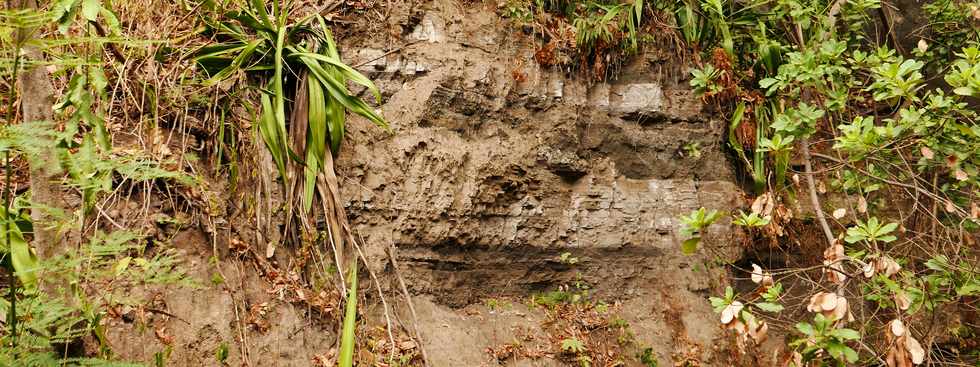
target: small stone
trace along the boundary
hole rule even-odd
[[[587,165],[585,161],[573,153],[549,147],[545,147],[538,151],[538,161],[544,164],[552,172],[564,178],[571,179],[577,179],[583,176],[587,173]]]
[[[653,114],[663,112],[665,105],[665,101],[662,87],[657,83],[639,83],[614,87],[610,96],[610,109],[616,112],[626,114]]]
[[[445,42],[446,37],[443,28],[443,22],[439,19],[429,14],[426,14],[418,26],[413,31],[408,38],[412,40],[418,40],[427,41],[431,43],[440,43]]]

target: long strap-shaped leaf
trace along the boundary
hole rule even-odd
[[[355,342],[356,317],[357,311],[357,262],[354,260],[351,267],[350,280],[350,286],[348,290],[348,295],[347,302],[345,306],[345,316],[342,327],[341,340],[338,362],[338,367],[353,367],[353,357]]]
[[[269,17],[264,0],[251,0],[251,4],[254,11],[256,12],[255,17],[266,27],[270,29],[274,28],[272,23]],[[273,0],[278,1],[279,0]]]
[[[361,99],[350,95],[346,88],[340,81],[333,78],[327,70],[321,66],[316,58],[307,56],[300,56],[301,61],[309,68],[312,73],[321,83],[329,93],[329,95],[340,103],[348,110],[364,117],[368,119],[379,126],[387,129],[388,125],[386,121]]]
[[[266,142],[276,162],[285,186],[289,187],[288,177],[285,165],[286,158],[290,155],[289,145],[286,138],[287,134],[285,116],[285,98],[283,84],[283,69],[282,56],[285,34],[285,28],[281,26],[277,29],[277,38],[275,46],[274,76],[272,82],[272,89],[273,99],[270,104],[267,97],[263,95],[263,120],[259,127],[268,130],[262,135]]]
[[[285,131],[280,132],[278,123],[276,120],[274,110],[270,96],[264,92],[261,97],[262,109],[257,126],[259,133],[266,145],[275,162],[281,176],[286,178],[285,155],[285,148],[282,144],[283,139],[280,134],[285,134]]]
[[[245,61],[252,55],[256,48],[261,44],[262,40],[255,40],[243,46],[221,51],[215,54],[223,54],[237,51],[241,51],[228,66],[223,69],[207,80],[201,84],[206,87],[215,85],[227,78],[233,73],[240,70]],[[197,59],[199,60],[208,57],[212,57],[216,55],[205,55]]]
[[[346,110],[340,102],[332,98],[327,100],[327,108],[331,150],[334,154],[338,154],[345,133],[346,125]],[[323,54],[337,61],[341,61],[339,53],[329,28],[322,17],[316,16],[324,35],[325,47]],[[342,85],[346,85],[346,79],[343,73],[334,67],[326,68],[334,78],[340,81]]]
[[[273,78],[273,91],[275,99],[275,117],[280,126],[282,132],[286,132],[285,117],[285,94],[283,86],[283,65],[282,54],[284,45],[285,27],[279,27],[277,31],[277,37],[275,49],[274,80]],[[285,144],[285,134],[283,134],[283,141]]]
[[[315,53],[297,50],[293,47],[288,47],[288,49],[296,50],[296,52],[291,53],[290,57],[310,58],[314,60],[326,63],[339,69],[345,78],[368,88],[376,98],[376,101],[380,102],[381,98],[380,92],[373,82],[365,76],[344,63],[338,59]]]
[[[304,193],[304,211],[308,212],[312,207],[316,177],[323,166],[323,160],[326,153],[327,125],[328,116],[327,107],[328,101],[325,97],[323,89],[318,80],[311,75],[307,75],[307,83],[308,97],[308,119],[306,153],[306,161]]]

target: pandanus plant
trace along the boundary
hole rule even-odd
[[[386,130],[388,122],[346,87],[348,81],[365,86],[380,103],[380,92],[369,79],[343,62],[325,20],[315,13],[290,23],[288,7],[273,1],[271,6],[264,0],[249,0],[233,10],[222,11],[220,18],[205,17],[205,22],[217,42],[196,50],[195,61],[209,77],[202,83],[209,87],[233,80],[258,81],[261,97],[261,110],[258,114],[256,126],[283,180],[289,197],[293,198],[295,193],[302,192],[298,198],[304,214],[311,210],[316,195],[320,196],[334,246],[343,243],[344,213],[337,196],[338,186],[333,169],[333,155],[338,153],[345,133],[346,115],[348,111],[361,115]],[[295,94],[289,96],[284,86],[287,80],[297,86]],[[293,203],[286,202],[291,215],[294,207]],[[287,122],[287,102],[291,113]]]
[[[219,18],[205,16],[204,20],[217,42],[196,50],[195,61],[209,77],[202,84],[212,86],[243,78],[247,82],[257,82],[261,93],[261,109],[256,122],[258,134],[266,145],[286,188],[288,217],[292,218],[296,206],[303,208],[298,216],[305,231],[314,232],[308,216],[318,195],[322,207],[341,280],[342,287],[346,287],[341,264],[350,264],[348,301],[342,336],[340,366],[352,365],[353,333],[356,317],[356,260],[345,258],[345,247],[354,243],[339,195],[339,186],[333,165],[333,155],[338,153],[345,133],[346,113],[351,112],[362,116],[383,128],[388,129],[387,121],[347,88],[348,81],[365,86],[379,103],[381,98],[379,90],[369,79],[343,62],[325,20],[315,13],[295,21],[290,21],[288,5],[280,5],[278,1],[249,0],[237,3],[238,9],[222,11]],[[286,84],[296,85],[295,93],[287,97]],[[287,122],[287,100],[289,104],[290,117]]]

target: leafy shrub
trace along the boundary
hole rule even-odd
[[[779,269],[781,274],[810,274],[814,285],[808,309],[815,317],[797,323],[792,362],[797,366],[813,363],[857,363],[863,358],[886,361],[889,366],[924,363],[927,359],[911,327],[903,326],[917,311],[937,312],[944,304],[963,302],[962,294],[976,294],[976,254],[969,244],[980,226],[980,159],[980,125],[969,102],[980,95],[980,53],[977,4],[954,0],[934,0],[923,5],[928,24],[910,36],[921,38],[912,52],[896,52],[897,35],[890,28],[887,45],[877,44],[866,31],[878,27],[882,5],[879,1],[749,1],[704,0],[666,5],[687,44],[710,55],[691,71],[691,88],[730,115],[729,144],[751,174],[758,197],[750,212],[739,211],[732,223],[753,229],[752,236],[769,236],[773,243],[791,243],[784,228],[790,221],[809,214],[791,209],[801,199],[814,208],[814,223],[825,233],[827,247],[817,274],[802,268]],[[725,297],[710,300],[740,341],[751,340],[753,330],[744,314],[746,305],[728,292]],[[702,210],[683,218],[684,252],[695,248]],[[856,321],[847,301],[870,300],[889,315],[864,315]],[[836,223],[826,220],[824,203],[835,193],[850,196],[849,207],[832,209]],[[858,348],[857,339],[864,343],[891,341],[871,348]],[[802,169],[794,172],[790,163],[795,156]],[[914,327],[936,329],[939,325],[918,324]],[[759,293],[772,288],[759,281]],[[819,179],[830,179],[830,191]],[[814,145],[814,139],[831,144]]]

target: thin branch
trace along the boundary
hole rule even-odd
[[[117,49],[114,43],[108,42],[110,43],[106,43],[110,52],[118,62],[125,64],[126,60],[125,56]],[[97,34],[101,37],[108,37],[108,33],[98,22],[94,21],[90,21],[89,23],[94,26]]]
[[[381,55],[371,59],[364,61],[352,66],[352,68],[358,68],[374,61],[378,60],[391,54],[399,52],[403,49],[418,43],[423,40],[416,40],[403,45],[399,47],[393,49]]]
[[[832,161],[836,163],[840,163],[858,171],[867,176],[888,184],[914,190],[933,199],[938,202],[942,202],[948,208],[953,208],[953,211],[965,217],[970,216],[967,212],[948,199],[943,198],[936,194],[922,188],[917,185],[913,185],[877,176],[870,173],[865,170],[850,163],[840,160],[836,158],[818,153],[812,153],[813,156],[819,158]]]
[[[833,245],[835,242],[835,237],[827,222],[818,196],[815,187],[811,164],[811,153],[809,149],[809,140],[807,137],[803,137],[800,142],[801,148],[804,158],[804,167],[811,204],[813,206],[815,214],[827,240],[829,245]]]
[[[355,241],[351,237],[351,241],[358,254],[362,260],[372,280],[373,280],[384,310],[384,315],[386,323],[386,329],[390,344],[389,355],[389,361],[393,360],[396,346],[395,339],[391,329],[393,329],[389,310],[389,306],[386,300],[378,279],[371,267],[366,256],[363,253],[359,244],[360,241]]]
[[[424,339],[420,329],[417,314],[404,280],[398,271],[398,267],[396,259],[394,243],[392,242],[387,250],[392,265],[393,271],[397,278],[404,297],[411,313],[416,338],[418,339],[418,343],[425,367],[431,366],[424,345]]]

